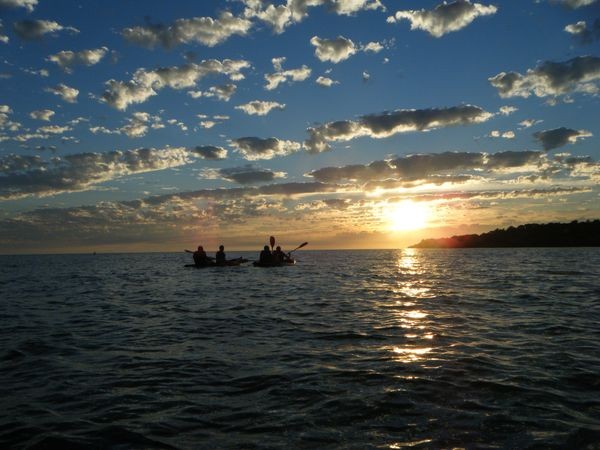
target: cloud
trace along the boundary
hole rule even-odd
[[[234,35],[245,36],[252,26],[252,21],[242,17],[235,17],[231,12],[224,12],[216,19],[209,17],[197,17],[189,19],[177,19],[172,25],[165,25],[159,24],[133,27],[123,29],[121,34],[129,42],[146,47],[152,48],[159,45],[169,49],[181,44],[197,43],[212,47],[222,43]]]
[[[368,44],[364,46],[361,50],[365,52],[369,52],[378,53],[384,49],[382,48],[384,48],[382,44],[378,42],[369,42]]]
[[[213,128],[216,124],[217,126],[217,122],[209,120],[206,120],[199,122],[199,124],[202,128],[207,129]]]
[[[497,90],[501,98],[520,97],[526,98],[533,94],[541,98],[551,96],[555,97],[577,92],[592,94],[599,92],[596,83],[600,78],[600,58],[591,56],[581,56],[562,62],[556,62],[546,61],[534,69],[528,69],[525,75],[515,72],[502,72],[488,79]]]
[[[237,85],[231,83],[223,85],[210,87],[208,91],[188,91],[188,95],[195,99],[202,97],[216,97],[220,100],[228,102],[233,95],[237,89]]]
[[[166,169],[183,165],[189,162],[190,153],[185,148],[169,148],[163,149],[142,148],[128,151],[113,151],[105,153],[87,153],[71,154],[60,157],[53,157],[49,162],[39,157],[12,154],[0,158],[0,199],[14,199],[33,195],[41,197],[60,193],[86,190],[94,185],[117,178],[132,174]]]
[[[334,63],[338,63],[347,59],[351,56],[356,53],[357,49],[354,43],[350,39],[340,36],[334,39],[322,39],[317,36],[313,36],[309,42],[315,47],[315,55],[319,60],[324,62],[328,61]]]
[[[9,38],[8,36],[3,34],[4,30],[2,20],[0,20],[0,42],[7,44],[9,42]]]
[[[11,120],[10,115],[14,112],[10,106],[0,104],[0,131],[18,131],[21,127],[21,123]],[[9,139],[9,138],[1,134],[0,135],[0,142],[4,141]]]
[[[56,86],[51,88],[46,88],[45,91],[61,97],[63,101],[70,103],[76,103],[78,94],[79,94],[79,90],[78,90],[61,83]]]
[[[179,90],[194,87],[198,81],[208,75],[215,74],[227,75],[231,80],[238,80],[244,78],[240,71],[251,66],[247,61],[226,59],[222,61],[212,59],[205,60],[198,64],[190,64],[172,67],[165,67],[154,70],[148,70],[141,68],[136,71],[130,81],[124,82],[112,79],[106,82],[107,88],[100,100],[119,110],[124,110],[132,103],[142,103],[152,96],[157,95],[157,91],[166,87]],[[216,89],[214,95],[218,95]]]
[[[28,10],[28,12],[32,12],[37,5],[39,0],[0,0],[0,9],[5,8],[16,8],[20,7],[24,8]]]
[[[585,21],[580,21],[576,23],[567,25],[564,29],[564,31],[570,34],[575,38],[582,44],[589,44],[596,40],[600,39],[600,17],[593,22],[593,24],[589,29]]]
[[[54,62],[66,72],[69,73],[72,71],[72,66],[79,65],[91,66],[96,64],[108,53],[108,48],[102,46],[101,48],[84,50],[78,52],[68,51],[62,51],[53,55],[51,55],[46,59],[50,62]]]
[[[221,160],[226,159],[228,153],[226,149],[221,147],[215,146],[208,145],[204,146],[199,146],[189,149],[190,152],[203,159],[210,160]]]
[[[527,119],[526,119],[518,123],[523,128],[529,128],[533,126],[543,122],[543,120]]]
[[[37,110],[33,111],[28,115],[33,119],[45,121],[50,121],[51,117],[56,113],[54,111],[47,109],[43,109],[45,110]]]
[[[79,33],[79,30],[73,27],[65,27],[54,21],[42,20],[30,20],[26,20],[18,21],[13,24],[13,29],[19,37],[25,40],[36,40],[40,39],[47,34],[52,34],[64,30],[73,33]]]
[[[117,130],[131,138],[136,138],[145,136],[149,128],[156,129],[164,128],[160,117],[156,115],[152,115],[145,112],[134,112],[131,117],[127,119],[127,124]]]
[[[545,151],[564,146],[570,143],[575,144],[578,139],[582,139],[593,136],[589,131],[583,130],[576,130],[563,127],[555,129],[547,130],[534,133],[534,138],[541,143]]]
[[[284,109],[286,105],[277,102],[267,101],[263,101],[255,100],[248,103],[236,106],[235,108],[244,112],[249,115],[256,115],[263,116],[267,114],[274,109],[280,110]]]
[[[50,134],[62,134],[68,131],[72,131],[72,128],[68,126],[48,125],[49,126],[44,126],[37,129],[38,134],[39,133]]]
[[[554,2],[559,3],[570,8],[575,9],[591,5],[597,2],[597,0],[553,0]]]
[[[518,111],[518,108],[513,106],[502,106],[499,110],[499,112],[501,115],[508,116],[512,114],[517,111]]]
[[[231,145],[237,152],[241,154],[244,159],[254,161],[252,160],[271,159],[277,156],[286,156],[300,150],[302,145],[297,142],[277,139],[273,137],[264,139],[256,137],[242,137],[231,141]]]
[[[494,130],[490,132],[489,137],[496,138],[514,139],[515,138],[515,134],[513,131],[509,131],[501,132],[497,130]]]
[[[544,152],[536,151],[508,151],[491,154],[464,152],[450,152],[409,155],[386,160],[375,161],[365,165],[358,164],[339,167],[326,167],[311,171],[307,175],[322,183],[335,183],[350,182],[368,183],[386,181],[390,187],[398,187],[397,181],[403,183],[399,185],[407,188],[415,185],[402,184],[408,182],[415,182],[440,184],[445,183],[462,183],[470,179],[470,176],[459,171],[470,171],[474,173],[513,170],[517,168],[524,168],[541,165],[546,161]],[[376,186],[386,187],[380,183]],[[372,183],[370,188],[375,187]]]
[[[275,71],[273,74],[265,74],[264,77],[267,82],[264,89],[270,90],[274,90],[282,83],[303,81],[310,77],[312,70],[307,66],[303,64],[300,68],[285,70],[283,70],[282,65],[286,59],[285,57],[281,57],[277,58],[273,58],[272,61]]]
[[[270,182],[277,178],[285,178],[286,174],[285,172],[275,172],[269,169],[260,168],[250,164],[240,167],[217,169],[206,169],[203,173],[203,178],[214,179],[222,179],[240,184],[253,184]]]
[[[457,0],[450,3],[445,2],[436,6],[433,10],[409,10],[397,11],[394,16],[388,17],[388,23],[395,23],[404,19],[411,22],[411,30],[419,29],[427,32],[433,36],[439,38],[448,33],[457,31],[464,28],[474,21],[477,17],[496,14],[498,8],[492,4],[488,6],[477,3],[472,3],[468,0]]]
[[[274,33],[279,34],[283,33],[286,28],[294,23],[298,23],[308,16],[309,7],[325,6],[332,12],[339,15],[352,15],[362,10],[374,10],[381,9],[385,11],[385,8],[379,0],[288,0],[285,5],[276,5],[270,4],[264,5],[264,2],[255,0],[242,0],[246,7],[243,15],[248,18],[257,18],[271,26]]]
[[[346,141],[365,136],[373,138],[385,138],[400,133],[419,131],[426,131],[449,126],[474,124],[484,122],[494,116],[477,106],[469,105],[462,105],[445,108],[437,108],[414,110],[398,110],[362,116],[356,121],[346,120],[331,122],[308,129],[309,139],[304,142],[304,146],[310,153],[319,153],[330,149],[329,141]]]
[[[330,87],[335,84],[339,84],[339,82],[327,77],[321,76],[320,76],[314,81],[321,86],[326,87]]]

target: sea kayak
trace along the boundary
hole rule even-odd
[[[238,258],[226,261],[225,264],[218,264],[213,261],[208,261],[202,264],[196,265],[198,264],[186,264],[185,267],[205,268],[208,267],[219,267],[238,266],[250,260],[243,258]]]
[[[279,267],[295,265],[296,261],[294,259],[290,259],[285,261],[281,263],[262,263],[258,261],[253,262],[253,266],[258,267]]]

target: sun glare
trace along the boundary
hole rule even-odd
[[[388,223],[388,227],[390,231],[406,231],[424,228],[427,224],[430,214],[429,207],[423,203],[419,203],[408,200],[389,205],[385,208],[384,213],[385,218]]]

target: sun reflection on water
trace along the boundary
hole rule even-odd
[[[434,338],[434,333],[427,329],[430,313],[422,307],[423,300],[435,297],[430,287],[423,284],[427,279],[427,273],[420,261],[418,249],[405,249],[397,257],[397,284],[392,290],[397,297],[396,304],[397,308],[393,313],[399,326],[407,331],[403,336],[409,341],[404,344],[390,347],[394,360],[403,363],[411,363],[433,359],[430,354],[434,350],[430,343]]]

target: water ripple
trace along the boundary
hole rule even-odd
[[[300,253],[298,266],[268,270],[246,267],[186,269],[184,254],[31,256],[0,257],[0,395],[4,402],[0,419],[1,448],[401,448],[595,448],[600,440],[600,358],[597,351],[600,340],[600,249],[471,249],[467,250],[418,250]]]

